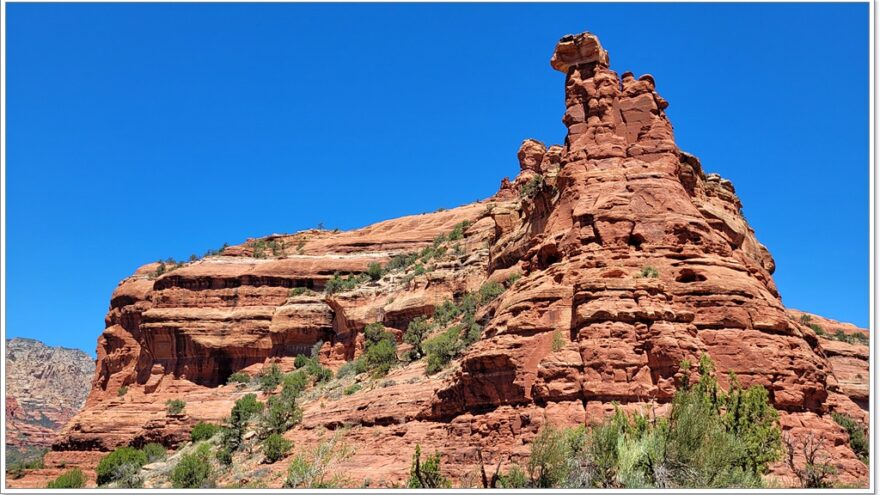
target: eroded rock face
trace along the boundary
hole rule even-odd
[[[478,311],[476,319],[484,324],[483,336],[444,372],[426,377],[422,361],[393,370],[386,381],[347,397],[306,401],[303,423],[285,435],[304,447],[316,441],[320,431],[346,426],[357,454],[342,467],[352,475],[398,481],[407,477],[413,446],[444,453],[444,466],[456,480],[467,480],[478,466],[479,452],[488,464],[523,462],[531,439],[547,422],[567,427],[601,419],[613,410],[612,401],[629,411],[645,408],[664,414],[682,376],[681,361],[696,362],[704,352],[714,358],[723,387],[731,370],[743,385],[762,384],[781,413],[783,427],[794,434],[813,431],[829,435],[844,482],[866,483],[867,469],[841,440],[841,430],[829,417],[833,410],[867,421],[867,347],[821,339],[793,313],[786,312],[772,278],[775,262],[744,219],[733,185],[716,174],[706,174],[699,160],[678,148],[653,77],[611,71],[607,54],[593,34],[563,37],[550,61],[565,74],[565,142],[551,146],[527,139],[517,153],[521,173],[489,199],[451,210],[392,220],[350,232],[310,231],[264,238],[276,248],[254,259],[254,244],[232,246],[223,253],[154,277],[157,265],[146,265],[116,288],[98,346],[98,364],[87,408],[70,423],[56,450],[106,450],[125,443],[157,440],[173,446],[196,420],[218,420],[227,414],[238,393],[230,386],[220,386],[233,371],[257,372],[265,363],[277,362],[289,369],[291,359],[321,341],[320,360],[335,367],[360,355],[365,325],[379,320],[399,338],[412,318],[431,314],[440,303],[492,281],[516,280],[500,297]],[[424,275],[398,271],[339,294],[321,294],[333,272],[364,272],[369,264],[430,246],[435,238],[468,221],[453,256],[429,264]],[[162,412],[165,400],[186,396],[186,417],[169,418]],[[773,471],[782,480],[789,474],[781,464]],[[129,387],[128,395],[118,397],[119,387]]]
[[[75,415],[83,405],[89,392],[89,381],[94,369],[94,360],[81,350],[47,346],[38,340],[14,338],[6,341],[6,446],[16,448],[47,447],[57,440],[57,434],[71,417]]]

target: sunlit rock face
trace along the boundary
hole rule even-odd
[[[773,281],[774,260],[747,223],[733,185],[716,174],[706,174],[699,159],[679,149],[653,76],[611,71],[607,53],[593,34],[585,33],[560,39],[550,64],[564,74],[564,143],[550,146],[528,138],[516,153],[521,172],[490,198],[458,208],[396,219],[348,232],[318,230],[271,236],[244,244],[158,275],[159,264],[145,265],[115,289],[98,346],[98,362],[86,408],[68,426],[55,450],[77,452],[111,449],[121,444],[159,441],[171,446],[184,439],[196,420],[220,422],[243,392],[224,382],[236,370],[254,374],[270,362],[291,370],[293,358],[320,343],[321,362],[334,368],[362,353],[364,326],[379,321],[400,339],[412,319],[431,315],[440,304],[495,280],[510,285],[500,296],[477,311],[483,335],[443,372],[426,377],[424,361],[399,366],[383,382],[352,395],[306,402],[303,422],[286,435],[302,447],[317,442],[320,431],[346,426],[355,454],[342,466],[351,476],[400,482],[408,476],[413,446],[444,453],[444,470],[461,481],[478,469],[480,456],[487,464],[523,462],[530,442],[545,423],[567,426],[598,421],[613,410],[612,402],[629,411],[646,408],[663,415],[682,377],[682,361],[697,362],[704,352],[713,358],[723,387],[733,371],[743,385],[762,384],[781,413],[783,427],[796,435],[815,433],[830,440],[842,482],[865,484],[867,469],[849,449],[844,432],[829,416],[833,410],[867,421],[867,347],[821,339],[794,313],[787,313]],[[468,226],[449,252],[426,263],[425,274],[401,269],[337,294],[323,292],[334,273],[364,273],[371,263],[387,263],[393,256],[424,249],[463,222]],[[172,417],[164,414],[166,400],[186,396],[186,416]],[[791,475],[779,464],[773,473],[787,484]]]

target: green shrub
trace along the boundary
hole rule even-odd
[[[479,298],[481,304],[486,304],[490,302],[496,298],[503,293],[505,289],[503,285],[499,283],[495,282],[488,282],[482,286],[479,291]]]
[[[296,455],[289,465],[283,488],[336,488],[345,481],[338,473],[327,480],[328,472],[334,463],[343,461],[351,456],[351,452],[345,444],[340,441],[340,435],[336,433],[333,437],[321,443],[309,452],[303,452]]]
[[[837,423],[846,430],[849,436],[850,445],[853,451],[862,462],[868,465],[869,457],[869,441],[865,429],[855,420],[849,416],[834,412],[832,416]]]
[[[448,234],[447,240],[451,241],[455,241],[460,240],[464,237],[464,231],[470,226],[470,222],[467,220],[455,225],[454,229]]]
[[[421,455],[421,449],[417,443],[412,463],[410,476],[407,482],[407,488],[451,488],[451,482],[441,474],[441,457],[439,452],[429,456],[423,461],[420,459]]]
[[[561,330],[554,330],[552,335],[551,348],[553,352],[557,352],[562,350],[565,346],[565,340],[562,336]]]
[[[529,486],[529,481],[525,471],[517,465],[513,465],[505,474],[499,476],[498,483],[498,488],[512,489],[525,488]]]
[[[822,336],[827,336],[827,334],[824,330],[820,325],[814,323],[810,323],[809,326],[817,335]]]
[[[230,423],[237,425],[244,425],[251,416],[262,411],[265,406],[257,400],[255,394],[247,394],[236,401],[230,413]]]
[[[367,269],[367,274],[372,281],[378,281],[385,275],[385,271],[380,263],[376,262],[369,262]]]
[[[457,355],[461,348],[460,335],[460,327],[454,326],[437,336],[425,342],[423,346],[428,360],[426,370],[428,374],[433,374],[438,372]]]
[[[295,297],[303,295],[310,295],[314,294],[314,291],[306,287],[296,287],[289,290],[288,295],[290,297]]]
[[[282,375],[280,367],[276,364],[271,364],[268,368],[264,368],[262,372],[259,376],[259,382],[260,390],[266,393],[273,392],[281,382]]]
[[[366,326],[364,330],[364,354],[358,359],[355,370],[359,373],[371,371],[375,377],[384,376],[398,362],[397,357],[396,339],[392,333],[385,330],[385,327],[380,323],[371,323]]]
[[[267,245],[266,240],[260,239],[251,242],[252,254],[254,258],[265,258],[265,250]]]
[[[306,366],[309,362],[310,357],[303,354],[297,354],[294,360],[294,366],[298,369]]]
[[[423,265],[423,264],[419,263],[415,265],[413,273],[415,276],[419,276],[424,275],[427,271]]]
[[[227,448],[224,447],[219,449],[216,453],[216,457],[219,462],[224,465],[231,465],[233,460],[232,456],[232,452]]]
[[[301,370],[285,374],[282,380],[282,396],[288,395],[297,396],[305,390],[308,384],[308,376],[304,370]]]
[[[778,426],[778,413],[770,404],[768,391],[758,384],[747,389],[743,390],[735,376],[731,375],[731,388],[724,401],[725,412],[722,418],[726,431],[734,436],[743,449],[742,458],[737,464],[752,473],[765,474],[767,465],[781,457],[782,451],[781,432]]]
[[[251,376],[246,373],[238,371],[232,374],[227,378],[227,384],[235,383],[236,384],[249,384],[251,380]]]
[[[804,325],[809,325],[811,322],[812,318],[810,315],[806,314],[802,314],[800,317],[800,323]]]
[[[358,391],[362,388],[360,384],[356,383],[346,387],[343,391],[344,395],[352,395]]]
[[[411,357],[414,359],[419,359],[425,354],[422,346],[426,336],[431,332],[432,327],[427,321],[427,317],[421,316],[415,318],[409,322],[408,326],[403,338],[404,342],[412,345]]]
[[[117,396],[120,397],[121,397],[127,394],[128,391],[128,387],[126,386],[121,386],[123,387],[119,387],[117,391]]]
[[[762,474],[767,472],[768,466],[780,458],[782,451],[777,412],[771,407],[767,391],[757,385],[743,390],[733,375],[729,393],[720,390],[714,377],[714,365],[706,355],[700,361],[700,379],[694,385],[684,380],[673,400],[669,416],[651,421],[637,413],[629,417],[619,409],[608,419],[587,429],[582,427],[563,430],[545,426],[533,442],[528,467],[528,485],[535,487],[595,488],[754,488],[762,486]],[[518,487],[523,484],[520,478],[515,482]],[[509,486],[502,477],[502,486]]]
[[[294,395],[290,396],[281,395],[270,397],[261,418],[261,437],[266,437],[272,434],[279,434],[286,431],[299,422],[302,418],[302,410],[295,404],[296,396]]]
[[[117,449],[102,458],[96,469],[97,481],[98,485],[103,485],[122,478],[122,473],[128,470],[128,466],[134,466],[136,470],[147,464],[147,455],[142,451],[130,446],[126,446]]]
[[[642,268],[639,274],[640,277],[645,278],[659,278],[659,271],[655,268],[650,266],[646,266]]]
[[[544,179],[542,175],[537,175],[532,177],[529,181],[522,186],[520,192],[521,197],[524,198],[531,199],[538,195],[543,187]]]
[[[550,426],[545,426],[531,444],[531,450],[527,468],[532,486],[539,488],[550,488],[558,485],[566,478],[568,465],[567,461],[571,454],[565,441],[566,432]]]
[[[272,433],[263,443],[263,452],[268,463],[273,463],[281,459],[288,453],[292,446],[292,443],[277,433]]]
[[[316,383],[320,383],[331,380],[333,377],[333,371],[321,365],[318,359],[314,358],[310,358],[305,367],[305,371],[309,376],[313,377]]]
[[[186,402],[178,399],[171,399],[166,402],[167,413],[170,415],[178,415],[182,414],[186,405]]]
[[[328,294],[333,294],[353,290],[363,283],[370,279],[369,275],[365,274],[349,274],[344,279],[338,271],[333,276],[325,285],[325,292]]]
[[[386,266],[387,271],[402,269],[406,268],[414,263],[418,257],[418,253],[411,253],[407,254],[397,255],[391,258],[391,259]]]
[[[220,426],[203,422],[198,422],[193,428],[190,435],[192,443],[196,443],[200,441],[212,439],[211,438],[220,431]]]
[[[433,317],[435,323],[441,326],[445,326],[462,313],[460,309],[452,300],[445,300],[440,306],[435,309]]]
[[[156,462],[165,458],[167,454],[165,447],[158,443],[152,442],[145,445],[142,449],[146,457],[146,461],[148,464],[151,463]]]
[[[336,378],[343,378],[349,376],[353,376],[357,374],[357,363],[354,361],[348,361],[338,368],[336,375]]]
[[[52,481],[47,486],[47,488],[54,489],[68,489],[85,488],[86,478],[80,469],[76,468],[65,472]]]
[[[195,452],[188,454],[182,456],[177,464],[172,470],[170,476],[173,488],[210,488],[211,484],[210,479],[212,471],[209,455],[208,445],[202,444]]]

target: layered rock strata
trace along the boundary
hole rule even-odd
[[[58,347],[50,347],[34,339],[14,338],[6,341],[5,375],[6,379],[6,446],[18,449],[26,449],[34,447],[48,447],[57,440],[57,434],[70,418],[80,410],[89,394],[91,378],[94,372],[95,361],[81,350]]]
[[[455,479],[467,483],[483,458],[486,464],[523,462],[531,440],[545,423],[567,426],[598,421],[614,409],[665,411],[684,372],[679,364],[707,354],[715,360],[723,386],[733,371],[743,385],[765,386],[786,430],[797,436],[812,432],[827,438],[843,482],[865,484],[868,472],[846,443],[846,434],[829,416],[834,410],[867,421],[867,347],[821,338],[794,313],[787,313],[772,278],[776,263],[746,222],[733,184],[717,175],[705,173],[699,159],[679,149],[652,76],[611,71],[608,55],[594,35],[586,33],[561,39],[550,63],[565,75],[565,143],[549,146],[527,139],[518,151],[521,173],[489,199],[455,209],[393,220],[349,232],[308,231],[250,242],[155,277],[157,265],[145,265],[116,288],[98,347],[98,364],[86,409],[70,423],[56,451],[108,450],[123,444],[158,440],[174,446],[197,420],[220,420],[241,392],[224,381],[234,371],[254,372],[274,361],[289,369],[293,358],[321,342],[321,362],[335,367],[360,355],[365,324],[378,321],[400,338],[412,318],[430,315],[441,302],[478,289],[488,281],[512,281],[508,289],[475,315],[484,328],[481,338],[440,374],[426,376],[422,361],[398,367],[383,381],[347,397],[314,396],[304,403],[304,421],[286,435],[303,448],[317,441],[326,430],[344,430],[356,454],[341,466],[358,484],[363,477],[392,483],[406,479],[414,445],[444,454],[444,465]],[[468,225],[451,254],[429,262],[423,273],[401,270],[333,295],[321,292],[335,272],[364,272],[370,264],[427,247],[465,221]],[[188,400],[185,417],[167,417],[162,405],[173,396]],[[792,476],[781,463],[772,472],[783,484],[792,484]],[[253,252],[267,242],[272,252]]]

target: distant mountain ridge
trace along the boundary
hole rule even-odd
[[[53,443],[57,434],[67,421],[82,407],[91,388],[91,381],[95,367],[94,359],[81,350],[62,347],[49,346],[35,339],[17,337],[6,340],[6,419],[7,423],[6,446],[15,448],[48,447]]]

